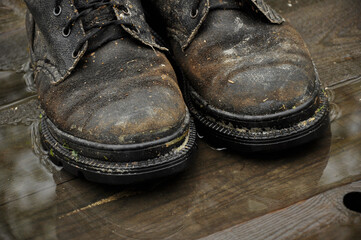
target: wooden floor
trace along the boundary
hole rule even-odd
[[[21,0],[0,0],[0,239],[221,239],[361,239],[361,213],[347,208],[344,204],[344,196],[351,192],[361,192],[361,0],[268,0],[301,34],[307,43],[331,102],[331,130],[319,140],[294,150],[265,156],[252,156],[210,147],[199,137],[199,148],[192,165],[187,171],[170,179],[155,181],[140,186],[114,187],[95,184],[72,176],[51,164],[40,147],[38,129],[39,107],[30,82],[32,77],[26,71],[27,51],[24,24],[24,6]],[[354,197],[348,208],[361,206],[361,197]]]

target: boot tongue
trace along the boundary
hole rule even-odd
[[[111,21],[117,20],[113,7],[108,5],[104,5],[92,11],[81,18],[84,29],[87,35],[88,34],[98,29],[100,27],[93,27],[97,25]],[[124,36],[124,32],[119,25],[111,25],[103,28],[103,29],[88,40],[88,47],[87,52],[92,52],[103,45],[110,41],[114,40],[119,39]],[[78,1],[74,1],[76,9],[85,9],[89,4],[89,0],[82,0]]]

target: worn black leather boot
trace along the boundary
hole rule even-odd
[[[166,24],[166,29],[175,60],[182,71],[186,87],[186,101],[191,112],[206,134],[217,141],[240,150],[249,151],[274,150],[296,145],[315,139],[328,125],[328,103],[306,45],[298,33],[262,0],[151,0],[148,8],[150,12],[156,13]]]
[[[168,175],[178,172],[184,169],[188,162],[195,143],[195,131],[180,91],[173,68],[164,54],[159,51],[165,49],[157,42],[145,20],[142,7],[139,1],[63,0],[25,0],[29,10],[27,17],[27,27],[31,56],[38,96],[45,114],[41,122],[42,138],[52,160],[74,174],[83,175],[87,180],[112,184],[126,184]]]

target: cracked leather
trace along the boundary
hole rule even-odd
[[[189,7],[182,8],[180,3],[196,1],[172,0],[154,0],[153,3],[164,21],[168,23],[168,32],[174,57],[190,85],[202,100],[216,109],[241,116],[261,116],[283,112],[294,109],[311,100],[319,90],[316,73],[308,50],[299,33],[286,22],[278,14],[262,1],[213,0],[200,5],[200,16],[196,19],[189,17]],[[201,25],[192,39],[185,45],[187,39],[184,34],[190,29],[194,30],[197,23]],[[209,3],[209,10],[202,9]],[[206,14],[203,21],[198,20]]]
[[[134,12],[132,23],[142,29],[134,35],[131,29],[125,33],[119,25],[109,27],[105,35],[112,36],[107,42],[102,35],[90,40],[83,49],[82,54],[75,59],[72,58],[72,53],[77,43],[84,35],[83,24],[81,18],[73,24],[72,34],[66,38],[62,36],[61,31],[67,19],[75,10],[73,3],[67,0],[62,1],[62,14],[58,16],[53,16],[54,0],[26,0],[29,10],[26,24],[30,46],[35,81],[38,91],[38,97],[47,116],[59,129],[76,137],[94,142],[106,144],[121,144],[140,143],[154,140],[168,136],[178,130],[183,123],[186,116],[186,108],[176,78],[173,68],[164,54],[154,48],[158,46],[150,35],[151,31],[141,15],[141,9],[135,0],[129,8],[129,12]],[[121,30],[121,38],[113,40]],[[53,84],[60,78],[65,78],[64,80]],[[85,50],[92,45],[92,51]],[[117,18],[121,16],[118,12]]]

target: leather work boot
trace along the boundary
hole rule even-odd
[[[188,163],[195,144],[195,131],[178,85],[174,71],[166,56],[160,50],[165,50],[156,39],[146,21],[140,1],[134,0],[119,0],[115,1],[97,0],[25,0],[28,7],[27,22],[27,29],[35,82],[38,90],[38,97],[45,114],[41,122],[41,134],[44,145],[48,150],[52,161],[63,166],[65,170],[77,175],[83,175],[88,180],[111,184],[127,184],[176,173],[184,169]]]
[[[201,127],[205,129],[204,134],[208,135],[214,140],[242,151],[250,151],[277,150],[307,142],[319,136],[322,130],[327,129],[329,123],[327,98],[322,88],[308,49],[299,34],[279,15],[262,0],[151,0],[151,5],[146,7],[166,23],[166,29],[162,29],[168,36],[175,61],[182,73],[185,83],[186,101],[191,112]]]

